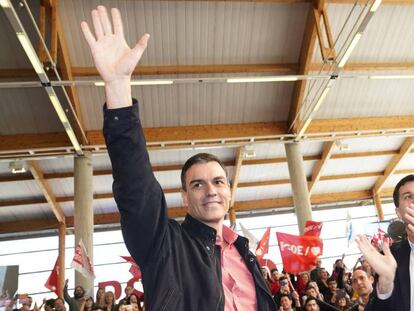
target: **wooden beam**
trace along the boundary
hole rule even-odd
[[[299,60],[299,68],[298,75],[306,75],[310,72],[312,61],[317,35],[316,22],[314,13],[314,9],[320,11],[324,5],[324,1],[312,0],[313,5],[309,9],[305,29],[304,37],[303,37]],[[300,80],[295,83],[288,120],[289,127],[293,133],[297,133],[299,129],[299,115],[303,103],[307,80]]]
[[[376,207],[377,215],[379,221],[383,221],[384,219],[384,215],[381,201],[381,197],[379,193],[373,193],[373,199],[375,207]]]
[[[178,74],[176,75],[185,74],[201,74],[230,73],[274,73],[293,74],[297,72],[297,64],[291,63],[274,63],[272,64],[234,64],[212,65],[214,64],[206,65],[182,65],[160,66],[137,66],[133,73],[133,76],[157,75]],[[73,76],[80,77],[94,77],[99,76],[99,74],[95,67],[73,67],[72,72]]]
[[[383,176],[379,177],[372,190],[374,195],[379,193],[382,189],[388,178],[395,172],[396,168],[401,161],[405,158],[406,155],[410,153],[410,152],[414,146],[414,137],[409,137],[411,138],[406,138],[400,149],[398,154],[394,156],[388,164],[385,170]]]
[[[42,3],[39,8],[39,14],[38,27],[42,38],[43,38],[44,41],[46,37],[46,8]],[[47,55],[41,40],[39,40],[38,47],[38,57],[40,61],[40,62],[44,63],[44,62],[48,61]]]
[[[65,241],[66,235],[66,224],[64,223],[59,223],[58,227],[59,241],[59,267],[65,267],[65,251],[66,239]],[[63,293],[65,278],[65,269],[59,269],[58,278],[58,286],[57,290],[59,294],[58,297],[63,297]]]
[[[44,178],[42,170],[38,162],[34,161],[30,161],[28,164],[30,165],[30,170],[33,176],[37,182],[43,193],[47,201],[50,205],[53,212],[59,223],[65,223],[65,216],[63,211],[58,203],[48,182]]]
[[[12,151],[17,150],[38,149],[49,148],[67,147],[71,147],[70,141],[65,132],[60,132],[56,133],[49,133],[27,134],[4,135],[0,135],[0,151]]]
[[[241,168],[243,160],[244,154],[244,147],[239,147],[237,151],[235,162],[235,165],[233,169],[233,173],[231,181],[231,195],[229,211],[229,216],[230,224],[233,226],[236,222],[236,213],[234,204],[235,202],[235,198],[239,180],[239,175]]]
[[[326,165],[332,154],[334,149],[335,143],[334,141],[330,141],[324,143],[322,155],[320,160],[314,165],[310,183],[308,184],[308,188],[309,194],[311,194],[314,188],[314,187],[319,180],[322,174],[322,171]]]
[[[0,234],[15,232],[38,231],[36,230],[56,229],[58,225],[55,220],[43,219],[41,220],[30,220],[7,222],[0,222]],[[312,195],[311,200],[313,204],[326,204],[344,202],[350,201],[367,200],[372,198],[372,193],[368,190],[361,191],[343,192],[336,193],[320,194]],[[292,197],[285,197],[281,198],[267,199],[259,200],[243,201],[235,202],[236,211],[247,211],[264,209],[279,208],[285,207],[289,208],[293,206],[293,201]],[[94,222],[96,225],[103,224],[114,224],[119,223],[120,218],[118,213],[110,213],[106,214],[100,214],[94,215]],[[179,206],[181,207],[176,207],[168,208],[168,214],[170,218],[180,218],[186,216],[186,208]],[[381,192],[382,197],[391,197],[393,189],[385,189]],[[73,227],[73,217],[66,217],[66,224],[68,228]]]
[[[59,17],[59,14],[54,14],[57,33],[58,55],[57,57],[58,59],[57,65],[60,70],[63,80],[73,80],[74,78],[72,73],[72,69],[69,52],[64,34]],[[68,93],[70,99],[70,103],[72,106],[77,116],[78,122],[72,122],[78,141],[82,144],[87,145],[88,143],[84,138],[83,132],[85,128],[77,90],[75,86],[67,86],[65,88]]]
[[[57,62],[58,48],[58,40],[57,13],[57,0],[52,0],[52,5],[50,9],[50,15],[51,41],[50,52],[52,59],[55,63]]]

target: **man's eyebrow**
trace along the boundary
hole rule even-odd
[[[408,191],[405,192],[400,195],[402,196],[406,194],[411,194],[414,192]]]
[[[191,181],[190,181],[189,185],[195,184],[196,183],[200,183],[204,181],[201,179],[196,179]]]

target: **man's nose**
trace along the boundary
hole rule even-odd
[[[212,196],[218,195],[217,194],[217,190],[214,184],[212,183],[207,183],[207,188],[206,186],[207,194],[207,195]]]

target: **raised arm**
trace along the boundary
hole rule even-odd
[[[383,245],[383,249],[384,255],[379,253],[371,244],[369,240],[364,236],[357,236],[355,240],[364,257],[373,268],[377,272],[379,276],[378,281],[378,292],[380,295],[391,294],[393,290],[397,263],[391,252],[388,242],[384,241]]]
[[[108,109],[112,109],[124,107],[131,105],[131,91],[130,82],[132,73],[146,48],[149,37],[148,33],[143,35],[132,49],[128,45],[125,40],[121,16],[119,10],[115,8],[110,9],[113,23],[110,22],[106,8],[103,6],[99,6],[91,12],[95,35],[93,35],[88,24],[84,21],[80,24],[85,38],[89,45],[95,65],[100,75],[105,83],[105,90]]]
[[[132,105],[130,81],[132,73],[146,48],[149,37],[148,33],[143,35],[134,48],[130,48],[125,41],[120,13],[118,9],[111,9],[112,24],[104,6],[98,6],[96,10],[92,10],[92,18],[95,35],[91,33],[90,28],[86,22],[82,22],[81,27],[90,48],[97,69],[105,83],[105,90],[107,102],[104,119],[104,135],[112,165],[113,176],[114,180],[113,187],[114,198],[120,211],[122,230],[126,246],[138,265],[144,267],[151,254],[157,253],[162,245],[163,238],[166,231],[168,222],[165,199],[160,186],[154,176],[146,148],[146,144],[138,112],[138,103]]]

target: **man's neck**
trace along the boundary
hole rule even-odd
[[[360,296],[362,301],[364,304],[365,305],[369,302],[369,298],[370,294],[366,294],[362,296]]]

